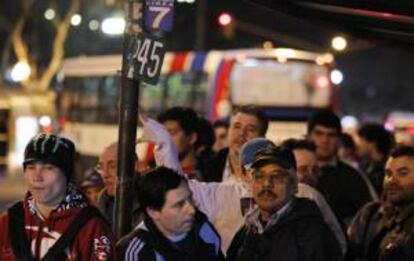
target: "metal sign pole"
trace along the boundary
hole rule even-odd
[[[165,51],[165,45],[162,38],[158,35],[171,31],[173,22],[174,0],[145,0],[144,5],[141,0],[128,0],[126,9],[127,23],[124,38],[123,55],[121,79],[121,92],[120,115],[118,148],[118,170],[113,229],[117,237],[120,238],[129,232],[132,218],[133,194],[133,181],[135,157],[135,145],[139,104],[138,104],[140,81],[143,81],[149,84],[157,84],[163,62]]]
[[[135,161],[135,147],[138,112],[138,107],[140,80],[129,78],[127,76],[128,66],[127,62],[128,52],[128,46],[131,40],[132,34],[132,29],[127,27],[124,34],[123,55],[121,78],[121,96],[120,102],[118,146],[118,171],[116,193],[115,201],[113,230],[114,230],[117,238],[120,238],[131,231],[133,193],[133,187],[132,189]],[[137,0],[133,1],[129,0],[127,3],[127,20],[131,22],[134,5],[140,5],[142,0]],[[139,26],[137,23],[135,26]]]

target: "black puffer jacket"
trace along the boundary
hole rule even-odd
[[[290,210],[279,219],[276,224],[263,232],[263,234],[258,234],[254,232],[245,225],[237,233],[227,253],[227,260],[247,261],[264,261],[268,260],[289,261],[332,261],[341,260],[341,250],[332,232],[324,222],[318,207],[314,203],[307,199],[295,198],[292,203]]]

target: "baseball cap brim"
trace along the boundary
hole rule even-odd
[[[272,155],[266,155],[258,157],[257,157],[253,163],[251,164],[250,168],[254,169],[259,168],[266,164],[272,164],[270,163],[276,164],[282,167],[283,168],[287,169],[296,168],[292,164],[285,160],[278,157],[276,157]]]

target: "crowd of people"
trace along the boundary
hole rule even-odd
[[[394,143],[393,134],[377,123],[363,123],[353,136],[343,132],[338,115],[327,109],[319,110],[309,119],[306,135],[299,139],[288,139],[278,143],[266,138],[269,120],[265,112],[253,105],[235,108],[229,120],[210,123],[190,108],[176,107],[166,110],[155,120],[140,116],[144,131],[144,140],[154,145],[154,159],[144,163],[137,161],[134,187],[133,230],[123,238],[115,238],[111,226],[113,222],[117,168],[118,146],[116,141],[110,141],[99,157],[96,167],[88,170],[78,189],[74,182],[75,145],[69,140],[53,134],[39,134],[28,143],[25,151],[23,167],[28,191],[23,201],[16,203],[0,216],[0,260],[207,260],[356,261],[394,261],[414,260],[414,147]]]

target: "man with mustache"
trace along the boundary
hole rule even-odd
[[[165,167],[158,167],[144,174],[137,189],[140,206],[145,215],[144,221],[139,224],[130,234],[122,239],[118,244],[118,254],[119,260],[143,260],[148,261],[157,260],[224,260],[220,247],[220,238],[203,213],[197,211],[194,205],[191,192],[189,188],[187,179],[183,176],[172,170]]]
[[[383,184],[384,189],[383,192],[384,200],[381,202],[372,202],[365,205],[357,214],[348,230],[350,242],[351,256],[357,260],[393,261],[414,260],[414,147],[404,146],[400,146],[391,151],[385,166],[385,174]]]
[[[309,260],[320,261],[329,261],[342,260],[341,250],[332,232],[325,223],[319,210],[315,203],[307,199],[294,197],[298,187],[296,172],[296,162],[293,154],[290,150],[279,147],[270,147],[256,153],[253,164],[251,165],[253,178],[252,185],[252,194],[257,207],[247,214],[245,224],[237,233],[233,240],[227,253],[227,260],[240,260],[259,261],[268,260],[305,261]]]
[[[221,237],[223,253],[226,253],[232,239],[237,231],[244,223],[244,205],[245,199],[251,198],[251,188],[252,180],[250,176],[245,173],[241,177],[243,180],[235,182],[212,182],[206,183],[191,179],[188,182],[193,195],[194,200],[198,208],[205,213],[214,225]],[[144,139],[153,142],[155,144],[155,158],[158,165],[162,165],[176,170],[182,174],[181,166],[178,160],[176,149],[172,140],[166,129],[156,121],[144,117],[140,117],[144,127]],[[241,158],[239,159],[240,169],[243,170],[245,164],[252,161],[244,156],[248,154],[254,155],[258,147],[262,148],[273,144],[270,140],[257,138],[249,141],[242,147],[249,147],[240,150],[248,153],[241,152]],[[325,201],[320,200],[320,195],[315,194],[309,186],[306,187],[302,185],[298,190],[298,194],[302,197],[310,198],[316,202],[324,216],[325,220],[336,220],[331,211],[326,211],[328,207]]]

